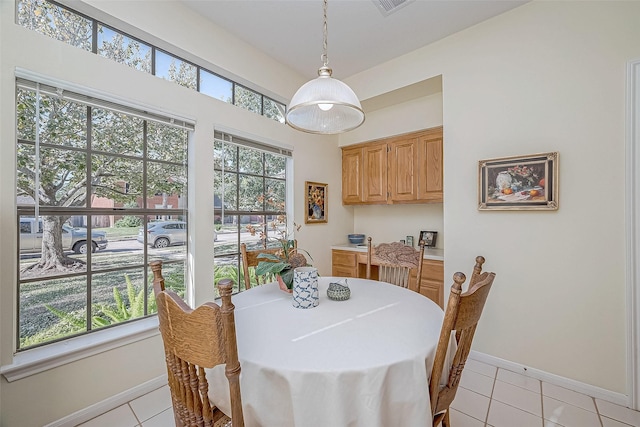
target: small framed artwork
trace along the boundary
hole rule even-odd
[[[478,210],[558,210],[558,151],[540,154],[499,158],[479,161],[479,173]]]
[[[435,247],[436,245],[437,233],[436,231],[421,231],[419,240],[424,241],[425,243],[425,247]]]
[[[414,237],[412,236],[406,236],[406,245],[413,247],[414,245]]]
[[[305,184],[305,203],[306,207],[305,212],[305,223],[309,224],[314,223],[328,223],[327,197],[328,195],[328,184],[307,181]]]

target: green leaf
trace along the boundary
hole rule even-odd
[[[287,263],[279,262],[270,262],[260,261],[257,266],[255,270],[255,274],[261,276],[267,274],[280,274],[282,271],[291,266]]]

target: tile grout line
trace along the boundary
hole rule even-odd
[[[603,427],[603,424],[602,417],[599,411],[596,401],[595,397],[590,396],[593,402],[599,422],[600,422],[600,426]]]
[[[126,403],[128,404],[127,405],[133,414],[137,422],[138,427],[139,426],[142,426],[142,423],[139,418],[135,411],[131,405],[131,401],[130,401]]]
[[[545,423],[544,413],[545,415],[544,408],[543,389],[541,380],[538,380],[539,383],[540,395],[541,411],[541,415],[542,427],[544,427]]]
[[[496,367],[496,369],[493,377],[493,381],[492,388],[489,398],[489,403],[485,417],[484,426],[487,427],[488,425],[488,420],[489,412],[491,408],[491,404],[493,400],[493,394],[495,389],[497,378],[499,368]]]

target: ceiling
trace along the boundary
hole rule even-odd
[[[328,0],[328,51],[329,65],[334,71],[333,76],[342,79],[433,42],[526,3],[530,0],[408,0],[388,13],[384,12],[378,3],[397,4],[404,0]],[[317,0],[180,0],[187,6],[229,32],[310,79],[315,78],[321,65],[323,17],[323,1]]]

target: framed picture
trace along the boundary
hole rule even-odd
[[[309,224],[312,223],[328,223],[328,217],[327,203],[328,199],[328,184],[307,181],[305,184],[305,207],[306,205],[305,223]]]
[[[436,231],[421,231],[420,234],[419,240],[421,240],[425,242],[425,247],[435,247],[436,245],[437,233]]]
[[[499,158],[479,161],[479,173],[478,210],[558,210],[558,151],[540,154]]]

